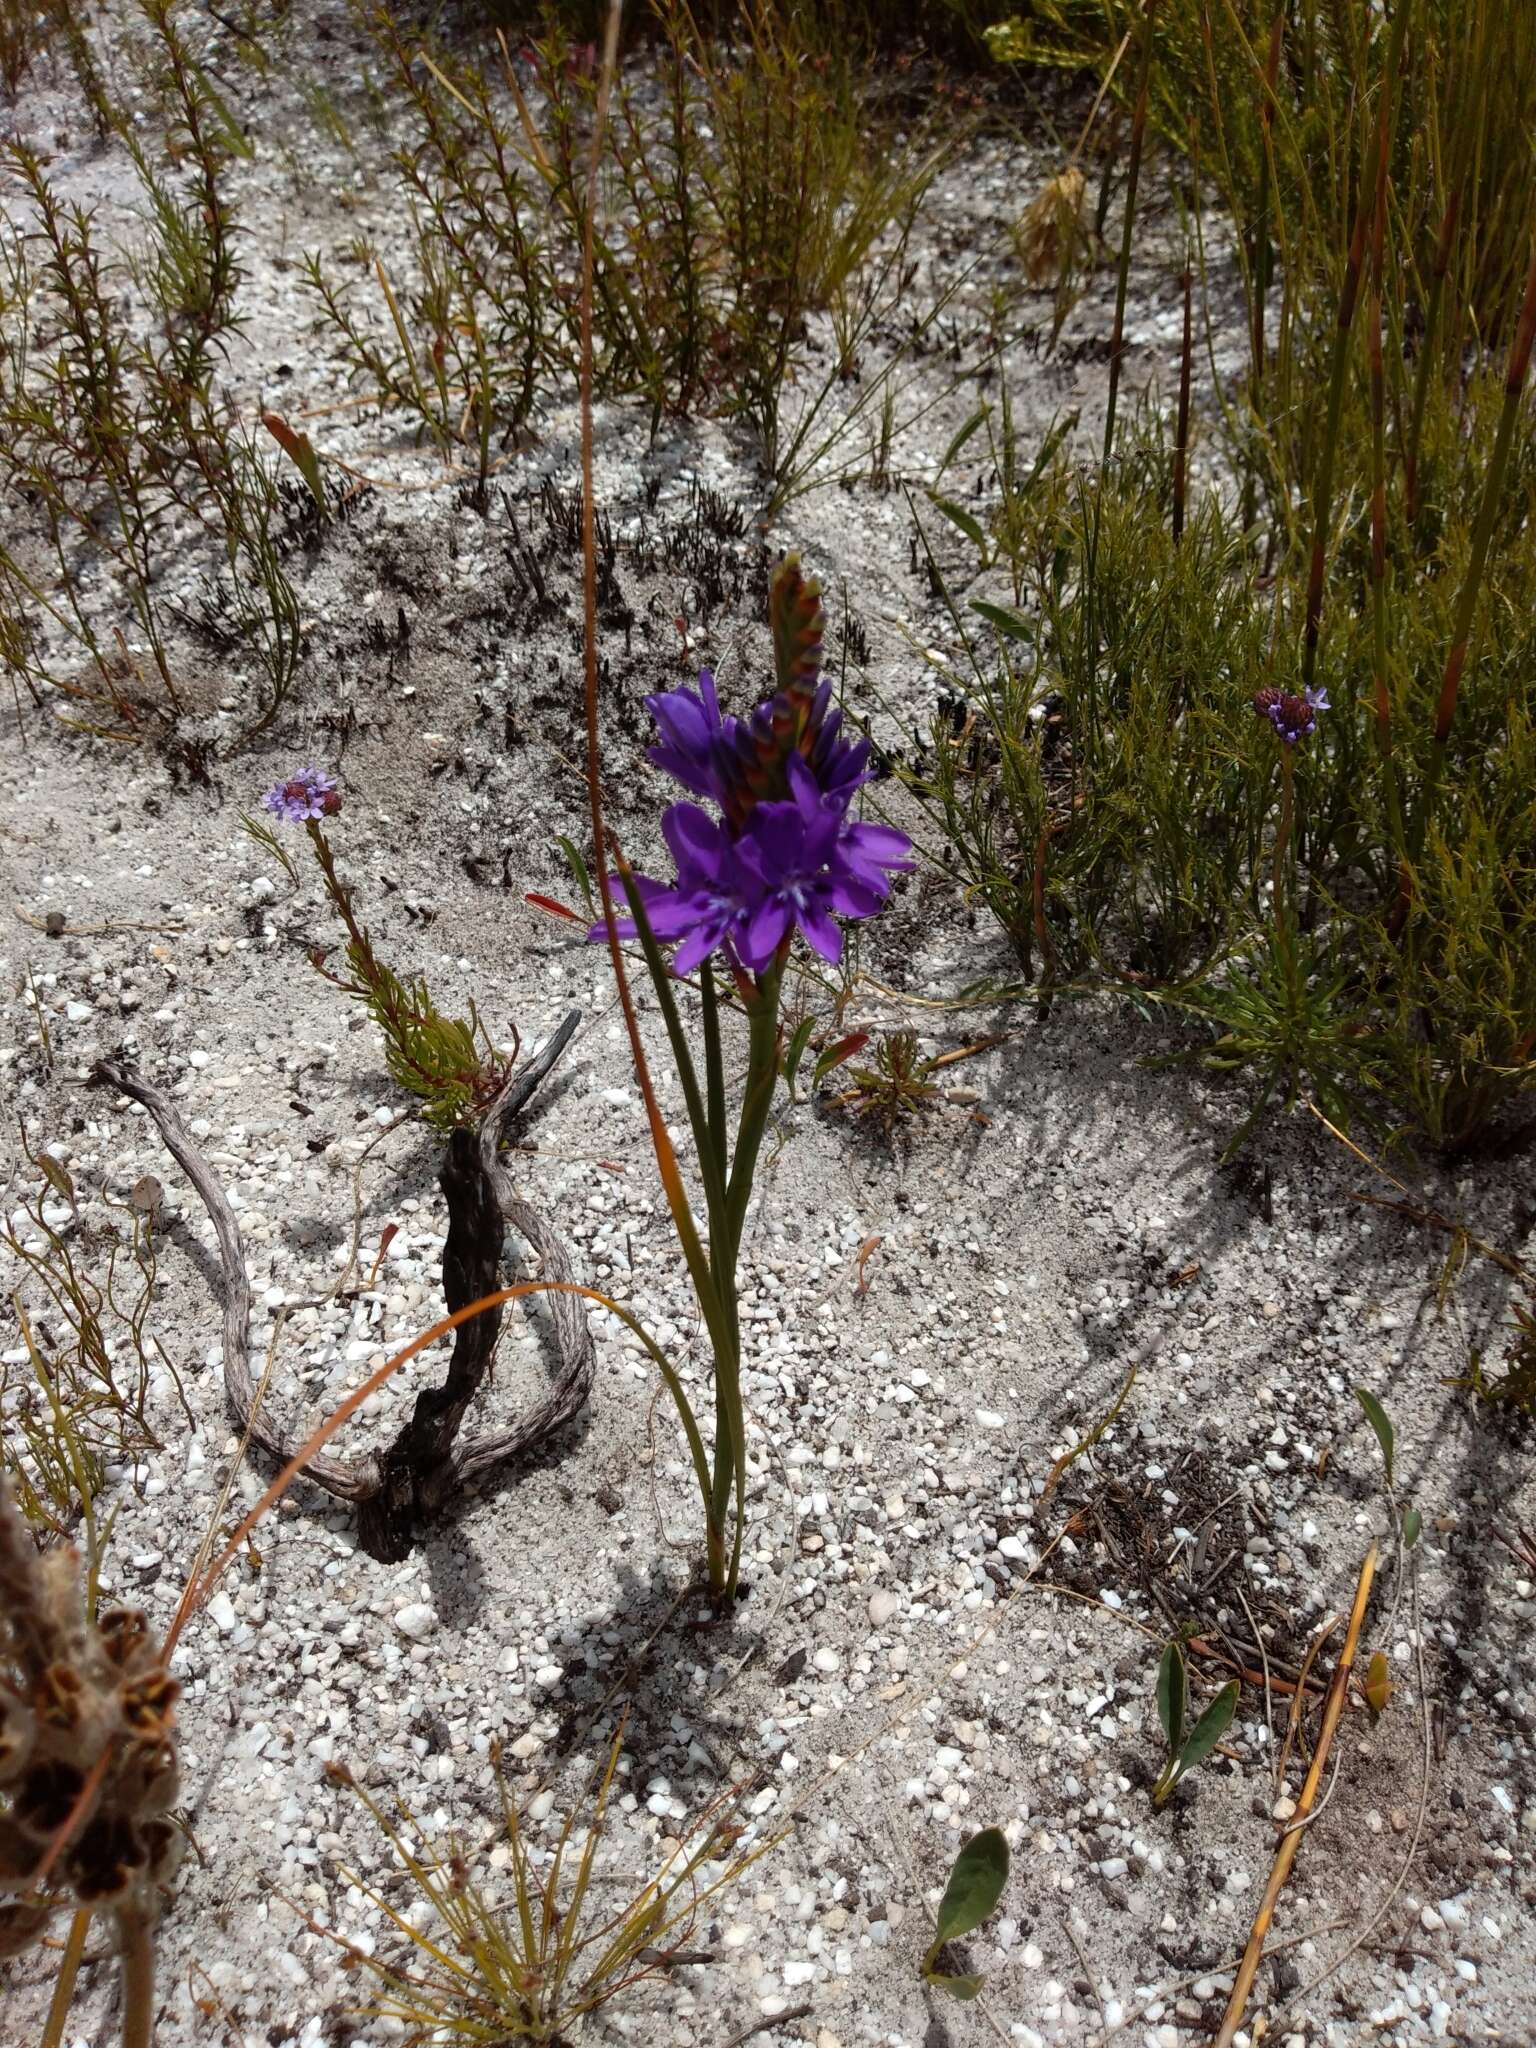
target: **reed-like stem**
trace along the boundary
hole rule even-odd
[[[1339,303],[1330,370],[1324,436],[1314,482],[1311,554],[1305,613],[1302,668],[1303,687],[1311,688],[1315,679],[1323,600],[1328,530],[1332,509],[1334,468],[1338,447],[1351,332],[1364,268],[1367,240],[1375,216],[1377,188],[1388,154],[1403,39],[1413,0],[1402,0],[1391,24],[1375,125],[1376,146],[1367,148]]]
[[[1419,488],[1419,460],[1430,379],[1434,374],[1439,324],[1445,284],[1459,219],[1461,196],[1459,187],[1451,191],[1442,215],[1425,311],[1423,331],[1419,341],[1414,395],[1404,460],[1405,512],[1410,533],[1416,533],[1421,502]]]
[[[1133,115],[1123,225],[1110,356],[1103,457],[1106,467],[1112,458],[1118,391],[1125,347],[1124,338],[1125,314],[1140,168],[1144,144],[1153,42],[1153,21],[1158,0],[1146,0],[1137,93]]]
[[[1176,438],[1173,461],[1172,494],[1172,535],[1175,546],[1181,542],[1185,521],[1192,359],[1192,269],[1187,262],[1182,279],[1182,331]]]
[[[93,1915],[89,1908],[80,1908],[73,1914],[39,2048],[60,2048]]]

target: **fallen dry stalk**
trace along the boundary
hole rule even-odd
[[[1377,1548],[1373,1543],[1363,1561],[1345,1637],[1325,1705],[1317,1745],[1298,1801],[1295,1819],[1279,1842],[1267,1885],[1253,1923],[1215,2048],[1231,2048],[1256,1975],[1279,1897],[1295,1859],[1304,1830],[1302,1824],[1313,1809],[1348,1689],[1364,1617],[1376,1570]]]
[[[444,1387],[423,1391],[397,1438],[379,1454],[343,1459],[317,1453],[305,1462],[304,1474],[333,1496],[358,1506],[363,1547],[385,1562],[408,1556],[416,1521],[429,1518],[465,1486],[534,1449],[577,1414],[589,1396],[596,1360],[584,1309],[564,1284],[573,1281],[569,1253],[554,1228],[517,1194],[500,1156],[505,1131],[556,1065],[580,1019],[572,1012],[539,1055],[514,1076],[491,1106],[477,1135],[456,1131],[441,1177],[450,1208],[449,1240],[444,1259],[444,1285],[450,1313],[495,1291],[505,1224],[510,1224],[538,1254],[545,1280],[558,1284],[548,1294],[561,1367],[545,1399],[511,1428],[459,1441],[456,1432],[489,1367],[500,1319],[494,1312],[460,1324]],[[296,1442],[264,1414],[253,1383],[250,1359],[251,1292],[239,1227],[224,1191],[170,1098],[126,1064],[102,1061],[91,1077],[141,1103],[206,1208],[215,1230],[222,1276],[224,1377],[229,1405],[242,1431],[282,1466],[295,1456]]]

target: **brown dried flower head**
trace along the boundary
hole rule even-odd
[[[18,1952],[41,1936],[51,1912],[59,1906],[128,1903],[152,1919],[159,1889],[174,1872],[183,1838],[166,1817],[178,1790],[173,1714],[179,1687],[166,1670],[143,1614],[116,1609],[90,1621],[77,1553],[63,1545],[39,1556],[5,1480],[0,1476],[0,1956]],[[38,1880],[62,1831],[65,1837],[41,1884]]]
[[[1060,276],[1064,253],[1071,250],[1079,234],[1085,191],[1084,174],[1071,164],[1046,184],[1021,218],[1015,233],[1019,256],[1031,284],[1039,286]]]

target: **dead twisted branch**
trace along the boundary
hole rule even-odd
[[[579,1413],[591,1391],[596,1357],[579,1296],[554,1291],[547,1296],[561,1365],[547,1396],[509,1428],[459,1441],[458,1430],[488,1371],[500,1328],[499,1308],[469,1319],[458,1327],[445,1382],[418,1394],[411,1417],[383,1452],[345,1459],[317,1453],[302,1468],[327,1493],[357,1505],[362,1546],[385,1562],[408,1556],[418,1528],[469,1484],[533,1451]],[[439,1178],[450,1210],[444,1258],[444,1294],[450,1314],[498,1289],[507,1225],[526,1241],[540,1262],[543,1279],[568,1282],[574,1277],[568,1250],[552,1225],[517,1194],[500,1153],[508,1132],[555,1066],[580,1021],[572,1011],[539,1055],[512,1076],[485,1116],[478,1133],[454,1131]],[[211,1217],[222,1276],[224,1377],[229,1406],[240,1428],[273,1459],[285,1464],[295,1455],[296,1443],[261,1410],[256,1398],[250,1362],[251,1293],[238,1223],[226,1195],[174,1104],[135,1068],[121,1061],[100,1061],[90,1077],[142,1104]]]

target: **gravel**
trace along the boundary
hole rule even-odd
[[[774,1844],[688,1938],[708,1962],[667,1972],[593,2029],[638,2042],[715,2041],[810,2006],[765,2037],[843,2048],[937,2041],[1181,2044],[1217,2022],[1301,1769],[1275,1776],[1289,1698],[1249,1682],[1225,1746],[1157,1813],[1156,1660],[1175,1618],[1297,1664],[1323,1621],[1347,1607],[1366,1544],[1389,1533],[1377,1447],[1352,1390],[1371,1388],[1396,1424],[1398,1493],[1425,1517],[1415,1580],[1388,1549],[1367,1638],[1390,1654],[1395,1696],[1378,1724],[1350,1706],[1326,1810],[1305,1835],[1257,1994],[1293,2043],[1521,2039],[1533,1975],[1532,1580],[1489,1535],[1536,1519],[1527,1446],[1447,1386],[1508,1319],[1503,1276],[1472,1264],[1437,1307],[1444,1244],[1352,1199],[1372,1178],[1304,1114],[1271,1121],[1245,1169],[1218,1166],[1240,1099],[1194,1069],[1147,1070],[1172,1035],[1106,1004],[945,1012],[931,1001],[1013,968],[985,919],[927,874],[867,934],[841,1028],[916,1028],[927,1051],[1003,1034],[891,1152],[824,1106],[783,1108],[760,1175],[744,1259],[750,1521],[741,1612],[714,1628],[674,1608],[699,1543],[687,1455],[638,1339],[594,1309],[600,1364],[590,1412],[545,1461],[459,1503],[402,1566],[374,1564],[338,1505],[295,1487],[180,1640],[189,1855],[162,1931],[162,2048],[207,2040],[208,2016],[272,2047],[400,2038],[366,2016],[327,1927],[367,1950],[393,1939],[377,1895],[406,1910],[388,1841],[325,1767],[334,1762],[437,1840],[496,1838],[493,1747],[545,1853],[629,1707],[603,1881],[652,1870],[723,1787],[739,1785],[743,1845]],[[77,1250],[150,1174],[159,1182],[149,1411],[158,1443],[108,1466],[104,1591],[167,1624],[204,1531],[236,1520],[269,1476],[242,1461],[223,1405],[211,1227],[142,1113],[82,1084],[97,1056],[122,1047],[172,1093],[231,1196],[254,1288],[253,1358],[276,1347],[270,1402],[291,1423],[321,1415],[439,1312],[445,1221],[432,1134],[399,1116],[377,1035],[304,958],[334,930],[311,871],[275,876],[239,820],[291,761],[335,766],[347,801],[333,834],[382,953],[531,1053],[575,1004],[586,1018],[515,1164],[520,1189],[569,1236],[583,1277],[633,1306],[707,1408],[707,1355],[659,1190],[604,962],[523,899],[571,892],[555,836],[582,834],[570,625],[506,628],[503,528],[441,488],[373,492],[304,572],[311,649],[293,715],[204,789],[175,787],[155,750],[94,745],[22,705],[4,805],[7,902],[0,1065],[13,1118],[73,1176],[80,1209],[50,1200],[44,1217]],[[771,533],[851,595],[872,650],[848,695],[887,743],[930,706],[951,628],[910,566],[905,499],[862,486],[801,499]],[[382,181],[336,205],[353,172],[301,130],[278,85],[275,134],[239,172],[252,322],[231,371],[254,398],[281,360],[308,405],[340,393],[276,248],[285,211],[318,246],[392,228]],[[687,519],[696,482],[754,503],[752,464],[727,432],[599,410],[599,490],[622,534],[658,477],[655,519]],[[1009,1834],[1014,1874],[997,1917],[965,1946],[985,2003],[939,2008],[917,1974],[949,1863],[970,1832],[996,1822]],[[945,182],[923,265],[997,231],[1051,166],[1050,151],[988,140]],[[654,847],[660,788],[642,762],[638,696],[677,669],[675,640],[642,637],[616,671],[607,765],[618,827],[637,856]],[[700,620],[684,571],[641,572],[620,559],[637,611],[678,617],[736,687],[767,646],[751,593]],[[1530,1257],[1528,1178],[1519,1162],[1415,1179],[1428,1204]],[[1103,372],[1089,347],[1012,361],[1025,436],[1073,403],[1090,438]],[[1136,272],[1131,368],[1142,383],[1172,365],[1166,208]],[[431,465],[376,421],[342,413],[316,423],[317,442],[391,482],[422,484]],[[501,476],[516,495],[574,481],[574,413],[557,406]],[[512,1415],[544,1382],[546,1351],[534,1318],[508,1322],[485,1415]],[[935,410],[903,458],[921,482],[977,395],[928,361],[911,372]],[[348,1425],[347,1448],[383,1442],[443,1366],[442,1345],[417,1358]],[[112,214],[128,189],[118,157],[63,150],[59,175]],[[371,649],[358,625],[404,584],[413,616],[406,664]],[[76,2038],[109,2038],[111,1971],[83,1972]],[[48,1969],[11,1966],[18,2039],[40,2030]],[[1096,278],[1067,332],[1088,343],[1107,332],[1110,280]],[[20,1160],[5,1205],[24,1249],[42,1243],[17,1202],[37,1181]],[[1061,1469],[1136,1364],[1135,1388],[1094,1447]],[[44,132],[65,116],[50,88],[25,110]],[[658,1061],[668,1116],[682,1117],[676,1077]]]

